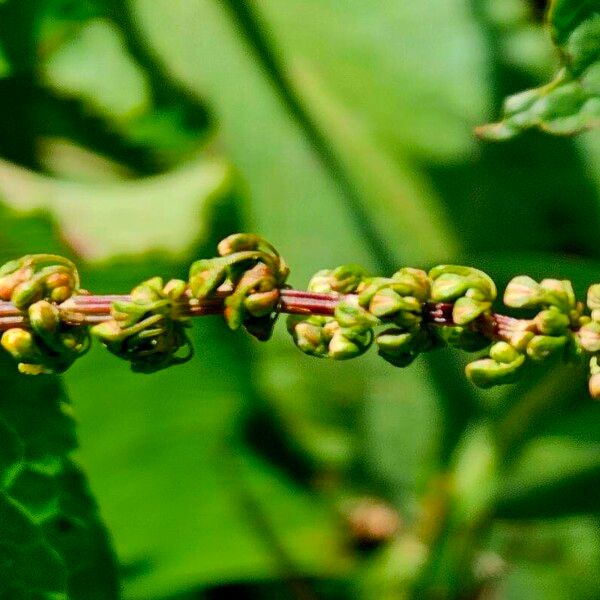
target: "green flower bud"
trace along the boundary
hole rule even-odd
[[[429,277],[433,280],[430,299],[434,302],[446,302],[455,300],[462,296],[467,295],[477,300],[492,302],[496,296],[496,287],[493,281],[487,274],[474,268],[454,265],[441,265],[436,267],[429,272]]]
[[[491,358],[477,360],[467,365],[465,371],[468,378],[475,385],[482,388],[488,388],[497,385],[512,383],[518,379],[521,368],[525,361],[525,356],[521,354],[517,354],[516,358],[510,362],[499,362]],[[504,357],[506,351],[503,347],[499,352]]]
[[[520,352],[526,352],[527,346],[535,336],[533,332],[525,330],[521,330],[516,332],[511,336],[510,341],[511,346]]]
[[[355,292],[358,287],[367,276],[364,267],[354,264],[340,266],[334,269],[325,269],[317,272],[311,279],[309,283],[308,290],[316,293],[326,293],[335,292],[344,294]]]
[[[568,330],[570,325],[570,321],[568,317],[553,306],[537,314],[534,320],[536,326],[541,333],[547,335],[558,335]]]
[[[236,233],[225,238],[219,243],[217,248],[220,255],[224,256],[243,251],[250,251],[258,249],[262,240],[258,235],[245,233]]]
[[[555,337],[549,336],[536,335],[527,346],[527,354],[533,361],[542,361],[552,356],[564,351],[568,341],[568,337],[566,336]]]
[[[8,301],[10,300],[15,289],[18,285],[26,281],[31,277],[33,273],[32,269],[25,267],[21,267],[21,261],[11,261],[5,264],[0,270],[0,300]]]
[[[396,329],[388,329],[377,335],[375,339],[380,353],[390,356],[397,356],[411,352],[415,349],[415,334]]]
[[[250,314],[256,317],[266,316],[276,310],[280,295],[279,289],[274,289],[269,291],[253,293],[244,299],[244,307]]]
[[[178,279],[170,279],[164,287],[163,294],[170,299],[175,301],[180,299],[184,295],[187,288],[187,284],[185,281]]]
[[[369,312],[375,316],[380,318],[392,315],[393,314],[402,310],[406,310],[408,303],[404,301],[402,297],[389,288],[384,288],[374,294],[369,304]],[[420,305],[413,299],[416,304],[413,304],[412,308],[420,309]]]
[[[336,306],[334,315],[336,320],[340,325],[342,327],[355,327],[353,326],[372,327],[377,325],[380,323],[379,319],[361,307],[360,306],[356,306],[345,301],[341,301]]]
[[[451,301],[465,294],[469,286],[465,278],[459,275],[451,273],[442,273],[433,281],[431,299],[435,302],[440,302]]]
[[[512,363],[520,358],[519,357],[523,355],[509,344],[501,341],[492,345],[490,349],[490,358],[499,363]]]
[[[218,289],[227,279],[227,262],[222,258],[214,258],[212,259],[202,259],[194,262],[191,266],[189,276],[190,289],[193,297],[200,299],[208,297]]]
[[[543,303],[556,307],[563,312],[567,313],[575,307],[576,303],[575,295],[570,281],[566,280],[548,279],[544,279],[539,283],[544,293]]]
[[[328,347],[330,357],[336,360],[344,360],[356,357],[364,353],[368,348],[370,344],[369,336],[363,332],[359,334],[361,343],[357,343],[358,340],[354,341],[350,339],[344,334],[343,330],[340,330],[333,335]]]
[[[543,298],[543,293],[539,284],[534,280],[527,276],[519,276],[512,279],[507,286],[504,295],[504,303],[508,306],[515,308],[533,308],[538,306],[541,302]]]
[[[456,300],[454,304],[452,313],[454,322],[458,325],[465,325],[475,320],[482,314],[491,308],[491,303],[489,302],[475,300],[472,298],[465,296]]]
[[[431,293],[431,283],[427,274],[423,270],[407,267],[399,270],[393,274],[392,279],[394,281],[393,288],[397,293],[404,297],[411,296],[415,298],[421,303],[428,301]]]
[[[595,400],[600,400],[600,373],[597,373],[590,376],[589,383],[588,382],[590,396]]]
[[[28,314],[33,330],[44,337],[52,337],[58,330],[61,323],[59,310],[56,306],[46,301],[42,300],[37,302],[29,307]]]
[[[42,358],[32,333],[23,329],[17,328],[11,328],[3,333],[0,343],[5,350],[9,352],[14,359],[19,362],[29,362],[33,361],[38,362]]]
[[[11,297],[13,304],[18,308],[22,310],[28,306],[42,299],[44,294],[45,288],[44,282],[39,279],[30,279],[16,286]]]
[[[595,284],[590,286],[587,293],[587,304],[588,308],[592,311],[600,310],[600,284]]]
[[[324,317],[312,317],[306,318],[294,316],[290,316],[287,323],[287,327],[297,347],[303,352],[312,356],[323,357],[328,354],[328,340],[325,340],[323,334]]]
[[[588,352],[593,353],[600,352],[600,322],[592,321],[582,326],[576,334],[582,347]]]
[[[106,344],[109,344],[126,339],[128,334],[126,330],[122,329],[121,326],[117,320],[111,320],[94,325],[91,329],[91,333],[101,341]]]
[[[45,282],[48,298],[51,302],[60,303],[66,301],[74,293],[76,283],[71,273],[64,271],[60,272],[56,272],[48,276]]]

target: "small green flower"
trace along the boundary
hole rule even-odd
[[[486,358],[475,361],[467,365],[466,370],[466,374],[469,380],[479,387],[488,388],[497,385],[512,383],[518,379],[522,367],[525,362],[525,356],[516,350],[509,344],[505,342],[498,342],[490,347],[490,358]]]

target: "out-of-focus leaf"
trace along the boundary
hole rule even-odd
[[[0,46],[0,79],[10,74],[11,70],[10,64],[1,45]]]
[[[505,101],[502,120],[497,123],[480,127],[476,131],[481,137],[492,140],[502,140],[512,138],[524,130],[533,128],[559,135],[571,135],[598,126],[600,121],[600,4],[595,0],[580,1],[574,0],[553,0],[548,13],[548,20],[553,40],[559,51],[561,60],[561,69],[550,83],[512,96]]]
[[[230,190],[231,176],[229,165],[221,159],[205,159],[188,164],[165,174],[130,181],[93,184],[64,181],[37,174],[4,161],[0,161],[0,191],[10,206],[22,210],[43,209],[50,210],[65,238],[79,255],[94,260],[104,259],[119,254],[132,254],[150,250],[161,250],[173,255],[182,256],[206,233],[201,215],[213,201],[217,200]]]
[[[476,568],[483,572],[493,569],[502,572],[501,579],[491,583],[502,600],[564,600],[594,598],[600,593],[599,583],[596,574],[600,564],[600,533],[595,517],[571,517],[552,521],[512,522],[500,522],[493,529],[489,548],[480,558]]]
[[[252,454],[242,441],[243,415],[250,409],[253,395],[246,359],[247,348],[215,317],[195,321],[192,336],[198,354],[189,364],[150,376],[129,373],[126,366],[98,347],[66,375],[67,386],[78,407],[81,420],[82,459],[87,465],[125,570],[125,597],[146,600],[198,587],[247,579],[287,578],[289,568],[299,570],[291,575],[330,574],[341,568],[334,524],[325,506],[266,462]],[[183,267],[161,260],[114,264],[109,270],[88,272],[84,282],[97,291],[117,291],[151,275],[183,271]],[[281,552],[293,562],[291,568],[281,556]]]
[[[310,111],[314,100],[304,87],[303,73],[308,72],[326,88],[326,97],[336,98],[342,107],[341,120],[345,112],[354,115],[355,121],[345,121],[348,135],[362,131],[373,137],[379,150],[395,158],[400,154],[442,159],[467,153],[474,146],[469,126],[486,112],[489,100],[484,83],[488,75],[484,40],[476,25],[468,1],[428,0],[416,3],[372,3],[367,6],[360,0],[351,0],[341,3],[331,0],[290,0],[284,4],[275,0],[254,0],[253,4],[264,13],[265,21],[282,51],[285,64],[292,79],[297,82],[300,93],[307,93],[305,100]],[[336,131],[329,133],[335,141]],[[343,150],[343,142],[337,146]]]
[[[57,600],[111,600],[119,597],[116,567],[105,530],[83,474],[71,456],[77,445],[72,408],[57,378],[48,376],[31,379],[18,374],[13,361],[0,350],[0,506],[0,597],[15,600],[38,598]],[[0,206],[0,263],[8,258],[7,253],[59,249],[47,220],[40,218],[19,218]]]
[[[509,475],[503,478],[497,505],[497,515],[502,518],[523,519],[544,518],[596,512],[600,503],[599,483],[600,479],[600,443],[579,443],[573,440],[554,437],[543,437],[531,442]]]
[[[58,94],[78,97],[88,104],[91,109],[109,115],[111,120],[122,123],[148,110],[150,101],[148,83],[143,71],[132,60],[126,52],[122,36],[115,26],[105,19],[96,19],[87,22],[79,28],[76,34],[47,57],[42,66],[43,79]]]

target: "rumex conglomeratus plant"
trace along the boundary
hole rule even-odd
[[[485,387],[515,382],[528,361],[541,363],[555,357],[571,362],[588,360],[590,365],[589,389],[593,398],[600,398],[600,283],[588,289],[586,304],[577,301],[569,280],[545,279],[538,282],[525,275],[510,280],[503,297],[506,307],[529,310],[529,318],[519,319],[492,312],[498,289],[489,275],[468,266],[440,265],[428,271],[405,267],[388,277],[371,276],[359,265],[346,265],[316,272],[306,291],[291,289],[286,282],[290,270],[273,246],[255,234],[233,234],[219,243],[217,257],[198,260],[191,265],[188,281],[155,277],[136,286],[129,296],[94,296],[81,289],[76,266],[65,258],[52,255],[31,255],[9,262],[0,268],[0,326],[2,347],[17,361],[20,372],[26,374],[61,373],[88,350],[94,336],[113,354],[130,362],[133,371],[149,373],[190,360],[194,352],[186,333],[191,317],[221,313],[232,330],[243,327],[262,342],[268,340],[279,313],[289,313],[287,328],[298,348],[308,355],[344,360],[360,356],[375,344],[379,355],[393,366],[406,367],[421,353],[448,346],[471,352],[487,350],[487,355],[466,365],[466,375],[476,386]]]

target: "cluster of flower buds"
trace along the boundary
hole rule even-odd
[[[528,277],[516,277],[508,285],[504,299],[506,305],[513,308],[534,309],[538,311],[532,319],[522,320],[511,319],[511,328],[499,332],[491,309],[497,294],[495,283],[485,273],[470,267],[451,265],[436,266],[429,273],[409,268],[401,269],[390,278],[370,277],[359,267],[352,265],[317,273],[309,285],[309,291],[355,293],[340,298],[334,317],[293,316],[288,319],[288,328],[297,346],[304,352],[313,356],[346,359],[362,354],[375,339],[381,357],[396,366],[405,367],[421,353],[446,345],[472,352],[489,347],[488,356],[467,364],[466,375],[476,385],[483,388],[514,382],[521,374],[527,360],[538,362],[555,357],[574,360],[591,353],[590,393],[595,397],[600,397],[600,369],[596,356],[600,351],[600,285],[591,286],[587,301],[592,316],[583,316],[583,304],[576,302],[570,282],[548,279],[538,283]],[[437,307],[450,307],[450,319],[442,319],[442,324],[427,316],[436,312]],[[377,327],[384,327],[379,333],[374,332]]]
[[[173,365],[187,362],[193,355],[193,348],[186,334],[186,328],[190,326],[189,319],[180,313],[180,300],[187,290],[187,284],[184,280],[172,279],[165,285],[161,277],[155,277],[144,282],[132,290],[130,300],[113,302],[111,309],[112,319],[94,326],[90,332],[102,342],[111,353],[130,362],[132,370],[136,372],[151,373]]]
[[[243,324],[252,335],[263,341],[270,338],[277,313],[280,291],[284,286],[290,270],[273,246],[255,234],[233,234],[221,241],[218,246],[219,257],[199,260],[192,264],[189,277],[190,290],[193,298],[200,300],[211,298],[220,290],[226,293],[224,315],[227,323],[232,330],[238,330]]]
[[[467,367],[467,374],[475,382],[484,387],[499,384],[513,382],[519,375],[528,359],[535,362],[540,362],[553,357],[574,358],[581,354],[581,346],[574,332],[580,325],[583,306],[576,301],[571,282],[562,280],[548,279],[537,282],[526,276],[519,276],[510,281],[504,294],[504,303],[511,308],[532,309],[539,311],[532,320],[519,322],[506,341],[501,341],[491,346],[489,358],[476,361]]]
[[[90,321],[77,314],[77,306],[94,305],[94,298],[71,298],[81,294],[77,270],[69,260],[53,255],[31,255],[0,267],[0,303],[12,305],[13,315],[1,338],[1,344],[17,361],[21,372],[30,374],[62,372],[90,348],[90,332],[114,354],[128,361],[134,371],[148,373],[188,361],[194,353],[186,332],[191,314],[222,313],[231,330],[243,327],[260,340],[268,340],[279,312],[290,312],[287,325],[297,347],[308,355],[342,360],[357,357],[376,344],[379,355],[394,366],[406,367],[420,354],[447,345],[471,352],[487,349],[487,355],[467,364],[466,375],[475,384],[483,388],[515,381],[528,361],[539,362],[554,358],[572,360],[590,359],[590,394],[600,399],[600,284],[590,286],[586,305],[577,301],[569,281],[545,279],[538,283],[526,275],[514,278],[507,286],[503,300],[507,306],[528,311],[528,318],[520,320],[491,312],[497,293],[495,284],[487,274],[468,266],[440,265],[427,272],[412,268],[402,268],[389,277],[372,277],[359,265],[347,265],[318,272],[311,280],[307,292],[287,289],[288,267],[273,246],[254,234],[233,234],[220,242],[217,257],[193,262],[188,281],[153,278],[137,286],[128,297],[104,299],[90,329]],[[291,307],[289,298],[295,298],[296,305]],[[297,304],[303,296],[306,304]]]
[[[308,317],[296,315],[288,317],[287,327],[299,349],[307,354],[318,357],[327,357],[339,360],[348,359],[361,355],[371,346],[373,339],[373,327],[379,322],[376,318],[358,304],[356,296],[348,296],[336,305],[334,317],[329,317],[313,315]],[[346,265],[330,270],[320,270],[309,282],[308,290],[317,293],[326,293],[353,294],[359,289],[366,274],[363,268],[357,265]]]
[[[42,254],[30,255],[6,264],[0,268],[0,300],[12,302],[18,309],[26,312],[30,328],[26,329],[15,327],[5,331],[0,341],[3,348],[10,353],[17,362],[20,372],[28,374],[63,372],[79,357],[86,353],[90,345],[88,329],[69,326],[62,322],[59,311],[56,304],[66,300],[79,289],[79,277],[75,265],[63,257]]]
[[[409,365],[420,353],[448,344],[469,350],[480,349],[488,345],[490,341],[470,325],[484,314],[489,314],[496,292],[493,281],[482,272],[472,268],[449,265],[438,266],[429,273],[413,268],[402,268],[389,278],[379,277],[368,277],[364,269],[355,265],[349,265],[330,270],[319,271],[309,283],[309,291],[346,293],[356,295],[341,297],[333,317],[294,316],[288,317],[288,328],[297,346],[304,352],[311,355],[339,359],[351,358],[363,353],[374,339],[380,356],[393,365],[403,367]],[[432,303],[452,303],[452,323],[441,327],[425,318],[425,307]],[[375,335],[374,329],[380,326],[385,327]]]

